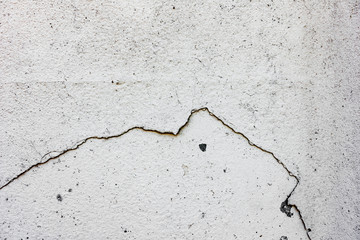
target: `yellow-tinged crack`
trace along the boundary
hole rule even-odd
[[[289,204],[288,201],[292,194],[298,186],[299,182],[299,178],[290,171],[283,162],[276,157],[273,152],[271,152],[251,142],[249,138],[226,123],[220,118],[210,111],[207,107],[192,110],[190,114],[185,122],[176,132],[166,131],[161,131],[154,129],[150,129],[143,127],[136,126],[128,129],[119,134],[108,136],[99,137],[97,136],[93,136],[86,138],[79,142],[73,147],[64,150],[55,156],[51,157],[44,161],[32,165],[28,168],[8,181],[7,183],[0,187],[0,190],[2,190],[13,182],[21,177],[34,168],[39,167],[55,159],[56,159],[69,152],[77,150],[77,149],[88,141],[93,139],[106,140],[120,137],[134,130],[141,130],[145,132],[151,132],[163,135],[178,136],[181,132],[188,124],[192,116],[196,113],[202,111],[206,111],[209,115],[213,117],[220,122],[234,133],[243,137],[247,141],[249,145],[258,149],[266,153],[271,155],[287,172],[289,176],[296,179],[296,185],[288,195],[284,202],[281,203],[280,210],[284,213],[289,217],[293,216],[292,215],[291,211],[292,207],[298,213],[303,226],[306,232],[308,239],[311,240],[309,233],[311,229],[306,227],[306,225],[299,209],[295,204]],[[41,158],[43,159],[52,152],[46,154]]]

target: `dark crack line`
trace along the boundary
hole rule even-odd
[[[52,160],[56,159],[69,152],[77,150],[81,146],[90,140],[96,139],[101,140],[106,140],[120,137],[134,130],[141,130],[145,132],[151,132],[163,135],[178,136],[181,132],[188,124],[192,116],[196,113],[201,111],[205,111],[209,113],[209,115],[213,117],[220,122],[234,133],[243,137],[247,141],[249,145],[258,149],[266,153],[271,155],[287,172],[289,176],[296,179],[296,184],[295,186],[282,204],[280,208],[287,216],[291,217],[292,214],[285,211],[283,208],[293,208],[298,213],[303,226],[306,232],[308,239],[311,240],[309,233],[311,230],[307,228],[303,218],[299,209],[295,204],[288,204],[288,201],[292,194],[295,190],[299,183],[299,178],[292,173],[281,160],[278,159],[273,153],[269,151],[264,149],[250,141],[250,139],[242,133],[237,131],[218,117],[213,113],[206,107],[192,110],[190,114],[185,122],[175,133],[170,131],[162,131],[136,126],[128,129],[121,133],[116,135],[99,137],[97,136],[93,136],[86,138],[79,142],[73,147],[65,150],[61,152],[57,155],[49,158],[42,162],[37,163],[31,166],[7,182],[7,183],[0,187],[0,190],[2,190],[13,182],[21,177],[34,168],[39,167],[47,163]],[[42,158],[43,159],[48,155],[57,151],[53,151],[44,155]]]
[[[285,200],[282,204],[285,204],[291,208],[295,209],[298,213],[303,226],[307,236],[309,240],[311,240],[310,235],[309,237],[310,228],[307,228],[304,220],[298,207],[294,204],[288,204],[288,201],[291,196],[297,187],[299,183],[299,178],[292,173],[281,160],[276,157],[273,152],[271,152],[257,145],[250,141],[250,139],[242,133],[237,131],[233,128],[227,124],[221,119],[214,114],[207,108],[205,108],[207,107],[196,110],[195,111],[203,110],[208,112],[209,114],[220,122],[234,133],[242,136],[242,137],[246,139],[249,145],[258,149],[266,153],[271,155],[287,172],[289,176],[294,178],[296,179],[296,183],[294,187]],[[290,215],[287,214],[290,218],[292,214]],[[192,115],[194,111],[193,111],[191,115],[190,116]]]

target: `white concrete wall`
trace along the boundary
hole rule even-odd
[[[98,239],[247,239],[322,239],[360,239],[360,181],[359,148],[360,91],[359,1],[150,1],[7,1],[0,2],[0,142],[0,239],[87,239],[91,237]],[[116,136],[136,126],[161,132],[176,132],[184,126],[176,137],[138,130],[107,140],[95,139]],[[279,208],[289,195],[292,217],[287,217]],[[207,107],[213,116],[203,111],[191,114],[192,110]],[[204,153],[199,147],[202,142],[208,145]]]

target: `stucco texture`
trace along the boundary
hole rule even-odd
[[[360,141],[360,81],[359,1],[254,1],[52,1],[0,1],[0,239],[88,239],[91,235],[95,238],[140,239],[283,239],[316,239],[321,240],[360,239],[360,167],[359,163]],[[186,124],[176,137],[138,130],[106,140],[99,139],[118,135],[134,127],[175,133]],[[288,206],[293,205],[291,218],[280,211],[280,205],[289,195]],[[205,112],[191,115],[192,110],[207,107],[217,119]],[[198,146],[203,143],[208,144],[204,153]]]

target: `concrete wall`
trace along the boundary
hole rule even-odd
[[[359,148],[360,90],[359,1],[140,1],[58,1],[1,1],[0,29],[0,239],[172,239],[328,239],[360,239],[360,181]]]

